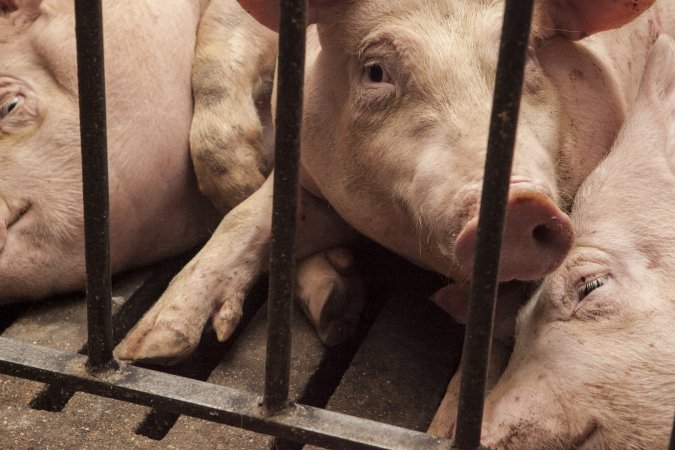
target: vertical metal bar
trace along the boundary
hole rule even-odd
[[[84,212],[85,222],[87,312],[88,330],[88,369],[96,371],[109,367],[113,361],[112,350],[111,289],[109,228],[109,208],[104,63],[101,0],[75,0],[78,80],[80,116]]]
[[[291,345],[290,321],[294,296],[296,215],[298,191],[298,168],[303,94],[306,16],[306,0],[281,0],[276,119],[274,192],[273,205],[271,258],[268,306],[268,325],[264,406],[271,413],[286,406],[289,388]]]
[[[668,450],[675,450],[675,416],[673,422],[673,427],[671,433],[670,443],[668,448],[670,449]]]
[[[532,13],[533,0],[506,0],[495,86],[479,218],[471,299],[464,346],[465,362],[462,375],[459,399],[455,447],[464,450],[480,449],[480,438],[493,319],[497,288],[498,270],[509,186],[524,70],[524,66]]]

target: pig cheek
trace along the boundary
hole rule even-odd
[[[42,225],[25,224],[18,230],[11,230],[7,237],[5,248],[0,253],[0,305],[6,298],[35,298],[47,296],[59,291],[77,289],[84,283],[84,268],[83,245],[80,239],[69,242],[68,246],[50,239],[55,230]]]
[[[349,157],[339,152],[341,146],[336,144],[348,137],[351,132],[345,125],[345,115],[344,111],[346,99],[342,92],[349,92],[348,80],[341,77],[348,64],[347,60],[342,59],[336,64],[326,52],[321,50],[314,61],[309,60],[305,78],[304,97],[302,147],[302,160],[303,166],[318,184],[322,192],[329,188],[326,184],[338,178],[335,174],[335,170],[339,168],[340,161]],[[340,62],[345,65],[340,66]]]
[[[38,134],[28,141],[30,145],[12,149],[17,158],[0,160],[0,172],[9,174],[0,187],[1,196],[30,202],[30,210],[15,224],[7,230],[6,242],[0,254],[0,297],[15,296],[44,296],[58,289],[70,289],[79,286],[82,276],[83,259],[82,200],[80,165],[77,155],[78,145],[70,153],[61,148],[39,143],[40,138]]]

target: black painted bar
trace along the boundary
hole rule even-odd
[[[305,0],[282,0],[281,4],[276,117],[274,189],[270,273],[268,307],[268,324],[264,405],[271,414],[286,406],[289,388],[291,345],[290,322],[294,298],[296,217],[298,190],[298,172],[304,74],[306,16]]]
[[[526,53],[532,13],[533,0],[507,0],[506,4],[496,78],[479,217],[471,299],[463,352],[464,364],[460,389],[455,447],[462,450],[473,450],[480,447],[480,439],[492,328],[497,289],[498,269],[516,132]]]
[[[102,370],[114,363],[112,352],[111,283],[109,230],[109,208],[104,61],[101,0],[75,0],[78,77],[84,208],[85,223],[87,312],[88,330],[88,367],[92,370]]]
[[[55,383],[65,388],[176,412],[211,421],[333,449],[450,450],[452,442],[419,432],[303,405],[293,405],[270,417],[262,407],[254,394],[204,382],[133,366],[125,363],[116,371],[96,373],[85,369],[85,357],[76,353],[69,353],[0,337],[0,373],[43,382]]]

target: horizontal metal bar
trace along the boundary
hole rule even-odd
[[[452,442],[419,432],[304,405],[292,405],[269,417],[264,412],[259,398],[252,394],[226,387],[124,364],[118,370],[96,373],[91,373],[85,369],[85,357],[76,353],[69,353],[0,337],[0,373],[43,382],[58,383],[64,387],[93,394],[172,411],[257,432],[274,435],[295,441],[336,449],[391,449],[450,450]]]

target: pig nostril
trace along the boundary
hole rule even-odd
[[[545,225],[538,225],[533,229],[532,234],[533,239],[538,243],[545,245],[551,242],[554,238],[552,231]]]

